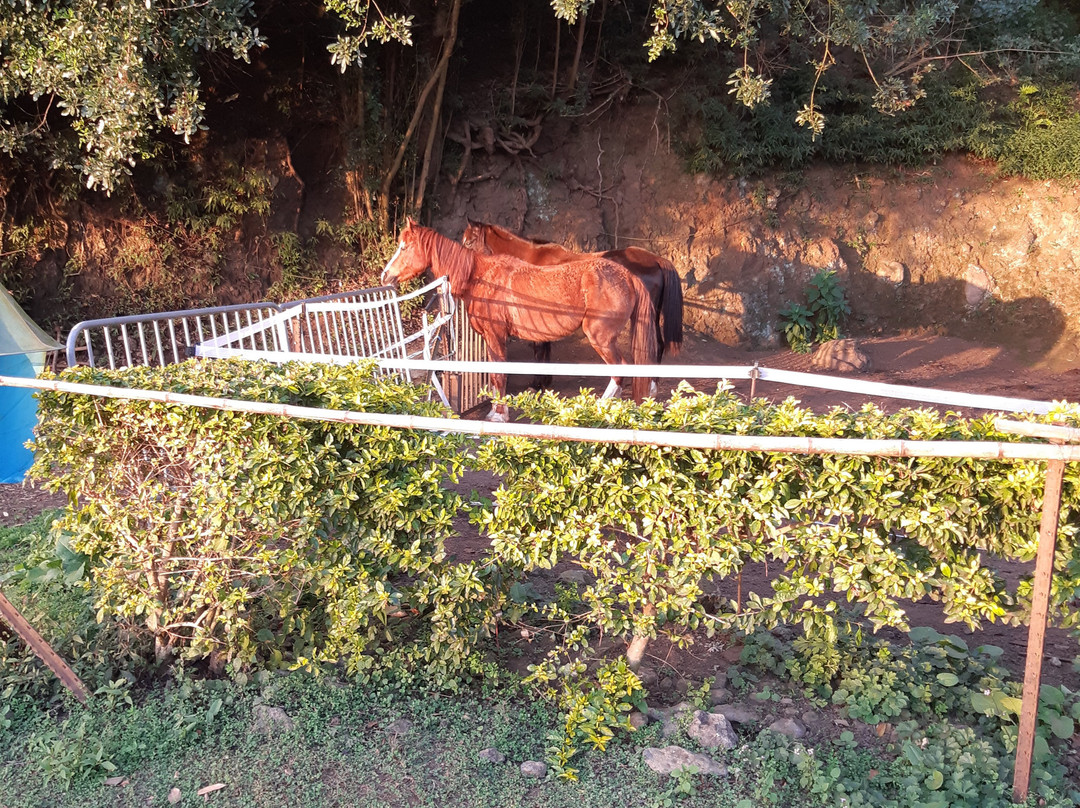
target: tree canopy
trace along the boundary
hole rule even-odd
[[[223,52],[245,60],[251,49],[263,44],[252,20],[252,0],[139,0],[102,3],[97,0],[4,0],[0,5],[0,150],[15,154],[40,145],[49,150],[52,164],[67,163],[83,174],[87,187],[110,190],[125,168],[149,153],[151,131],[163,126],[186,139],[196,132],[204,118],[204,102],[200,95],[198,60],[202,52]],[[70,136],[59,140],[46,139],[44,134],[61,123],[65,118]]]
[[[201,72],[214,57],[247,60],[255,49],[280,45],[263,37],[256,24],[283,8],[274,0],[0,0],[0,153],[42,156],[51,167],[74,169],[88,187],[110,191],[131,166],[152,154],[155,134],[164,130],[187,140],[206,123]],[[571,74],[575,76],[587,19],[593,21],[601,42],[607,6],[622,6],[620,16],[636,24],[642,49],[650,62],[705,46],[735,61],[727,80],[729,99],[750,109],[769,103],[777,79],[792,70],[809,70],[814,77],[794,117],[816,137],[827,124],[818,96],[822,76],[839,63],[866,76],[874,86],[873,106],[886,115],[909,108],[924,94],[920,82],[933,68],[962,61],[972,72],[1016,71],[1055,59],[1075,68],[1080,62],[1080,46],[1073,17],[1045,0],[689,0],[656,0],[649,5],[633,0],[515,0],[518,7],[541,5],[558,20],[578,24],[578,41]],[[329,15],[335,32],[326,38],[323,60],[343,72],[367,70],[365,56],[376,46],[412,46],[415,31],[423,30],[440,53],[414,85],[426,88],[406,135],[407,143],[434,86],[432,115],[438,117],[449,58],[453,50],[460,4],[387,0],[326,0],[325,5],[303,4],[301,14]],[[557,37],[553,69],[559,70]]]

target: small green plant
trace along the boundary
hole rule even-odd
[[[785,337],[790,348],[797,353],[806,353],[812,348],[814,340],[814,334],[813,313],[805,306],[796,302],[791,302],[779,313]]]
[[[107,758],[103,742],[93,732],[85,713],[74,726],[74,730],[70,731],[73,719],[69,718],[64,721],[59,731],[50,730],[31,738],[30,744],[31,752],[48,781],[58,781],[66,791],[75,780],[103,773],[109,773],[116,770],[116,765]]]
[[[670,775],[671,785],[652,804],[652,808],[671,808],[679,802],[697,796],[698,792],[694,777],[701,771],[697,766],[690,764],[674,770]]]
[[[623,658],[604,664],[596,673],[593,681],[584,678],[587,668],[579,659],[555,668],[554,657],[550,656],[543,664],[532,667],[532,672],[525,682],[549,689],[556,679],[561,679],[559,692],[549,691],[562,708],[562,729],[549,734],[546,758],[559,778],[576,781],[578,770],[569,764],[584,743],[602,752],[619,728],[632,732],[628,717],[630,711],[640,705],[644,692],[641,682]]]
[[[700,686],[688,694],[688,699],[697,709],[704,710],[708,710],[711,706],[711,692],[714,680],[711,677],[704,680]]]
[[[851,310],[845,292],[834,271],[821,269],[811,278],[806,287],[806,306],[792,302],[780,312],[781,323],[789,345],[794,352],[805,353],[815,344],[837,339],[840,335],[840,326]]]
[[[317,264],[313,244],[304,242],[295,232],[283,231],[273,234],[271,242],[277,252],[277,259],[281,269],[281,278],[268,290],[267,294],[271,299],[286,300],[294,299],[304,296],[314,296],[325,291],[326,277]]]

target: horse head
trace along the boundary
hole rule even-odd
[[[462,244],[468,249],[485,254],[491,254],[492,251],[487,243],[486,236],[488,225],[466,218],[467,224],[462,237]]]
[[[419,241],[420,227],[410,216],[401,231],[397,249],[383,270],[380,282],[384,285],[397,285],[413,278],[423,273],[431,264],[429,256],[421,247]]]

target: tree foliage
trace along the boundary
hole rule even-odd
[[[35,145],[51,153],[53,165],[68,164],[78,169],[88,187],[110,191],[136,160],[150,154],[150,134],[163,127],[188,140],[204,123],[204,102],[199,93],[198,57],[204,52],[223,52],[241,60],[263,43],[251,22],[253,0],[208,0],[199,4],[175,0],[124,0],[110,4],[86,0],[4,0],[0,5],[0,150],[16,155]],[[57,127],[58,137],[50,137],[61,118],[70,120],[70,128]]]
[[[1080,63],[1080,39],[1038,0],[1010,3],[987,0],[885,0],[869,3],[853,0],[808,0],[796,4],[781,0],[733,0],[723,3],[700,0],[661,0],[653,5],[653,32],[647,43],[650,61],[676,49],[680,40],[712,41],[726,45],[741,55],[741,65],[731,73],[728,83],[735,100],[751,109],[769,100],[774,79],[788,70],[810,66],[816,75],[794,121],[810,130],[815,138],[823,132],[826,119],[817,93],[823,75],[839,64],[862,69],[875,87],[873,105],[881,114],[892,115],[909,108],[926,94],[920,85],[927,73],[937,67],[969,60],[968,68],[990,74],[996,69],[1015,70],[1020,59],[1038,60],[1044,68],[1050,60],[1074,67]]]
[[[107,616],[133,634],[153,641],[158,659],[180,655],[245,665],[256,661],[298,665],[345,661],[359,674],[373,665],[373,650],[408,656],[414,634],[421,637],[414,664],[461,666],[478,633],[492,620],[478,565],[451,563],[443,547],[461,498],[445,486],[463,467],[460,437],[280,419],[232,412],[195,411],[151,403],[43,393],[34,475],[78,503],[56,524],[73,551],[82,554],[100,620]],[[435,415],[439,404],[425,401],[422,388],[375,376],[371,366],[285,365],[216,361],[114,371],[75,368],[66,375],[83,381],[347,409]]]

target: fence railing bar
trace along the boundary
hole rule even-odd
[[[759,451],[792,454],[833,454],[849,456],[930,457],[999,460],[1058,460],[1066,462],[1080,462],[1080,446],[1062,444],[1016,443],[997,441],[921,441],[897,439],[856,439],[789,436],[757,436],[708,433],[685,433],[618,428],[592,428],[464,420],[451,418],[327,409],[161,391],[67,382],[58,380],[0,376],[0,385],[21,388],[38,389],[120,399],[148,401],[221,410],[332,422],[456,433],[478,436],[513,435],[537,439],[584,441],[724,451]]]

